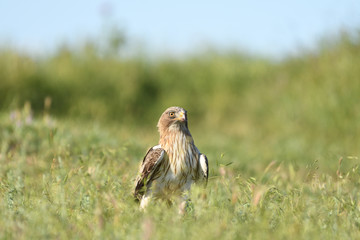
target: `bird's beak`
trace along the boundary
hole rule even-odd
[[[184,122],[186,121],[186,116],[184,112],[180,112],[179,115],[180,116],[176,119],[179,121]]]

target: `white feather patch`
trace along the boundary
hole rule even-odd
[[[161,147],[160,143],[159,145],[157,145],[151,148],[156,149],[162,148]]]
[[[204,176],[207,176],[208,169],[208,165],[205,155],[201,154],[200,157],[200,165],[204,174]]]

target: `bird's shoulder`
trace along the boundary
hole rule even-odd
[[[165,154],[165,150],[160,146],[162,145],[157,145],[148,149],[146,154],[145,155],[141,165],[141,172],[144,174],[150,172],[156,164],[157,164],[163,159]]]

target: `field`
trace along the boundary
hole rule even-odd
[[[360,171],[359,167],[360,145],[360,34],[343,33],[319,43],[317,51],[305,51],[298,55],[275,61],[231,51],[227,52],[212,51],[182,58],[168,57],[153,59],[141,55],[127,58],[101,51],[92,43],[85,44],[82,49],[61,48],[54,54],[41,58],[32,57],[15,50],[2,49],[0,55],[0,239],[242,239],[360,239]],[[156,123],[163,110],[172,104],[187,108],[189,115],[189,126],[198,148],[209,157],[210,177],[208,187],[194,186],[191,193],[191,205],[184,217],[179,215],[176,207],[169,207],[162,203],[152,204],[146,213],[141,212],[131,194],[139,163],[148,148],[158,142]]]

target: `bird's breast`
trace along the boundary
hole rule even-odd
[[[172,172],[175,176],[192,174],[195,170],[198,156],[197,150],[193,143],[191,136],[189,137],[184,134],[178,134],[174,139],[169,147],[167,152],[168,154],[170,167]]]
[[[159,172],[159,176],[156,182],[155,191],[156,195],[165,195],[169,194],[172,195],[179,192],[180,193],[190,188],[191,184],[196,181],[198,168],[198,162],[199,152],[195,146],[191,135],[180,132],[176,132],[176,134],[169,135],[165,138],[160,140],[161,147],[166,151],[166,158],[163,164],[162,163],[162,168]]]

